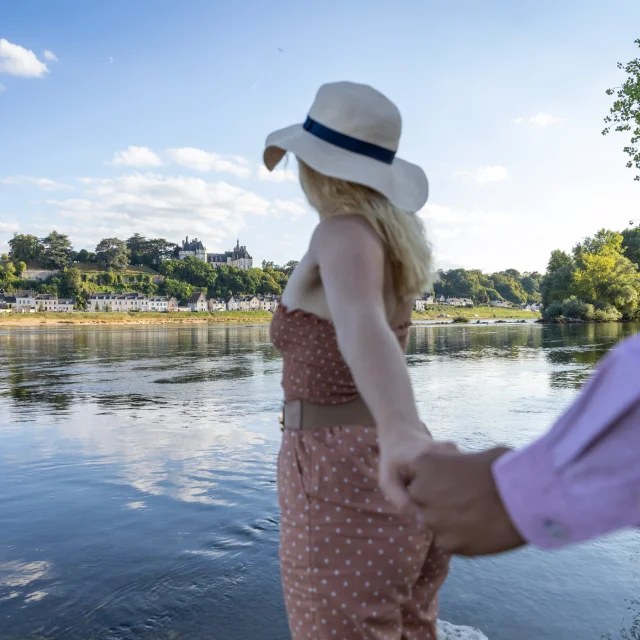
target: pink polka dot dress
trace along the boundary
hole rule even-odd
[[[378,487],[377,472],[379,454],[375,426],[341,425],[317,430],[284,431],[278,463],[278,490],[281,515],[280,559],[284,596],[293,640],[436,640],[437,594],[448,573],[449,559],[433,543],[433,536],[418,527],[411,518],[400,516]],[[301,310],[289,311],[280,305],[274,316],[271,327],[272,343],[284,355],[283,386],[286,400],[304,399],[317,404],[336,404],[350,401],[358,395],[349,369],[340,353],[333,324]],[[404,347],[408,331],[409,322],[395,331]]]

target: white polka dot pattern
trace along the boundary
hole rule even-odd
[[[278,484],[281,513],[281,542],[280,555],[283,587],[293,640],[436,640],[437,594],[448,573],[449,559],[434,546],[432,535],[419,529],[411,519],[399,516],[378,488],[377,476],[378,452],[375,428],[357,427],[336,427],[314,431],[288,431],[284,433],[278,464]]]

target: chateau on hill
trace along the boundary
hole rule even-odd
[[[222,254],[208,253],[201,240],[195,238],[191,242],[187,236],[179,249],[178,257],[182,260],[189,256],[193,256],[210,264],[214,267],[224,264],[241,269],[249,269],[253,267],[253,258],[248,252],[245,246],[241,246],[238,240],[235,248]]]

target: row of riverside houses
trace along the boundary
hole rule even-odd
[[[122,294],[103,292],[92,294],[88,301],[88,310],[98,312],[116,311],[127,312],[135,311],[176,312],[210,312],[243,310],[247,311],[254,310],[274,311],[278,305],[278,298],[274,296],[233,296],[228,299],[214,298],[208,299],[203,292],[194,293],[184,306],[180,306],[176,298],[164,296],[149,296],[139,293],[126,293]]]
[[[28,290],[24,291],[18,291],[14,294],[8,294],[0,290],[0,312],[12,312],[27,313],[39,311],[52,312],[69,312],[73,311],[77,301],[73,298],[61,298],[52,294],[38,294],[33,291]]]
[[[176,298],[154,295],[149,296],[139,292],[125,293],[99,292],[91,295],[87,302],[87,312],[189,312],[246,311],[257,310],[274,311],[278,306],[278,297],[269,295],[243,296],[233,296],[227,299],[215,298],[208,299],[202,292],[193,294],[184,307],[180,306]],[[77,301],[72,298],[60,298],[51,294],[38,294],[33,291],[19,291],[14,294],[7,294],[0,290],[0,312],[34,313],[39,312],[73,312]]]
[[[438,304],[457,307],[474,307],[473,299],[467,298],[446,298],[442,295],[435,300],[433,296],[429,296],[424,298],[416,298],[414,301],[414,311],[424,311],[427,306]],[[490,307],[511,308],[517,306],[505,300],[491,300]],[[537,312],[542,310],[542,305],[537,303],[525,304],[520,305],[522,309],[529,311],[535,311]]]
[[[436,299],[432,296],[428,296],[424,298],[416,298],[414,301],[414,311],[424,311],[427,306],[436,305],[434,304],[453,306],[462,307],[469,306],[473,306],[473,301],[469,298],[446,298],[442,295]]]

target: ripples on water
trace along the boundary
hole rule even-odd
[[[281,362],[268,340],[268,328],[261,327],[154,327],[82,329],[0,329],[0,638],[105,639],[288,639],[277,566],[278,517],[275,488]],[[617,341],[636,330],[626,325],[543,326],[526,324],[454,327],[417,326],[411,331],[408,360],[423,415],[436,435],[453,439],[472,450],[500,442],[517,445],[536,437],[570,403],[600,357]],[[595,640],[610,631],[615,639],[628,610],[625,600],[638,592],[638,534],[628,533],[553,555],[527,550],[492,559],[457,561],[442,596],[442,616],[456,623],[478,625],[493,640]]]

